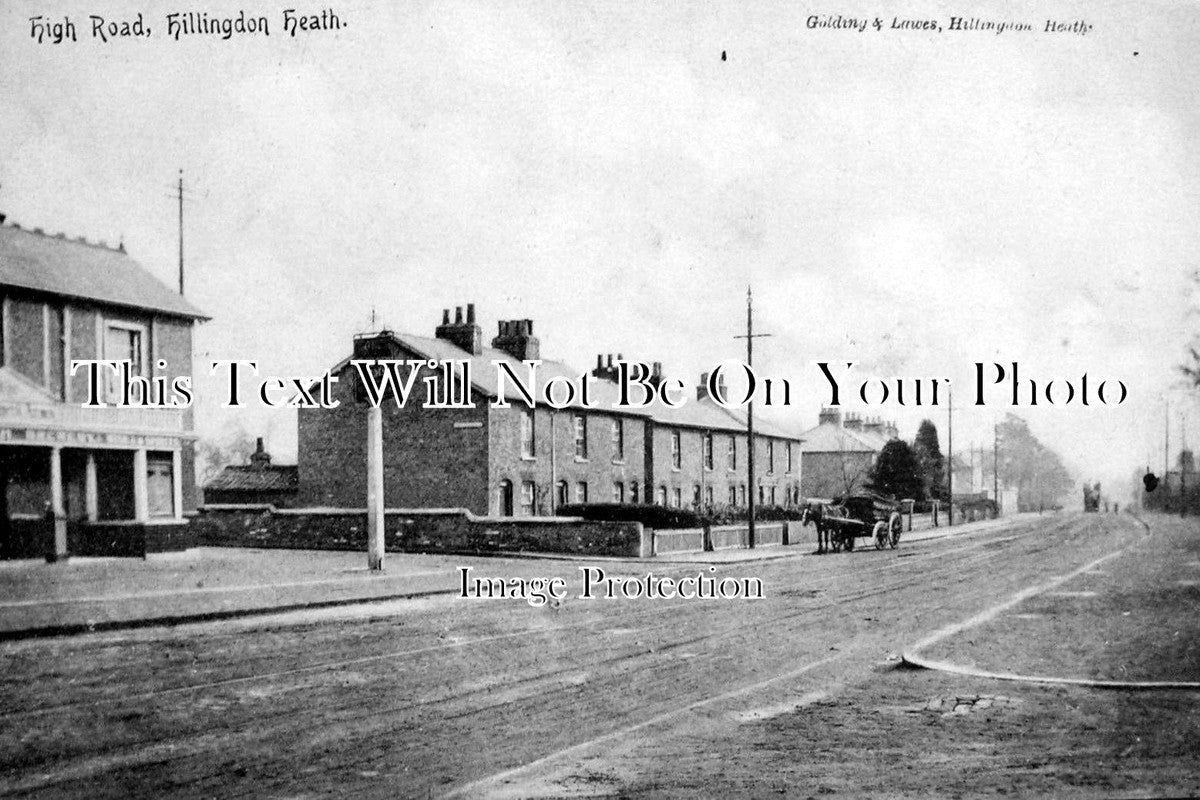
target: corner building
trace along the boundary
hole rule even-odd
[[[188,546],[185,514],[196,509],[195,444],[191,409],[114,407],[119,393],[112,380],[100,387],[105,407],[81,407],[89,396],[86,369],[71,375],[72,359],[128,360],[132,376],[164,379],[168,388],[176,377],[191,375],[193,325],[208,318],[132,260],[123,249],[0,223],[0,558],[87,555],[136,555]]]
[[[679,410],[656,403],[644,409],[615,409],[618,394],[612,357],[598,359],[588,408],[576,404],[559,410],[540,403],[545,385],[559,376],[577,386],[583,371],[542,357],[531,319],[500,321],[497,334],[486,347],[473,305],[446,312],[431,338],[388,331],[355,336],[352,355],[333,368],[336,409],[300,409],[298,438],[299,506],[361,508],[366,504],[366,429],[368,404],[351,359],[466,360],[470,362],[474,409],[425,409],[425,378],[440,380],[440,372],[421,365],[409,402],[399,409],[391,399],[383,401],[384,502],[390,508],[465,508],[481,516],[547,516],[566,503],[652,503],[685,508],[744,506],[748,500],[745,418],[716,404],[701,390]],[[764,424],[756,427],[758,497],[763,504],[791,505],[799,502],[800,439]],[[522,380],[527,376],[526,360],[542,360],[536,372],[535,407],[529,408],[510,386],[505,392],[509,407],[495,407],[499,389],[495,360],[507,363]],[[661,380],[661,366],[656,364],[652,381]]]

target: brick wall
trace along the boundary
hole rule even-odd
[[[383,405],[384,473],[385,504],[395,507],[465,507],[478,514],[488,513],[488,411],[486,401],[477,397],[475,410],[426,409],[423,378],[432,372],[422,368],[412,391],[423,393],[410,397],[404,408],[399,408],[389,399]],[[360,507],[366,504],[366,438],[368,405],[355,399],[356,372],[349,366],[341,372],[332,392],[341,405],[333,409],[300,409],[298,427],[299,505],[311,507]]]
[[[11,362],[9,366],[41,387],[47,385],[43,361],[44,345],[43,303],[20,296],[10,296],[8,306],[7,329],[11,337],[8,343],[8,350]]]
[[[392,552],[463,553],[538,552],[582,555],[635,557],[649,553],[648,540],[640,523],[583,521],[569,518],[511,518],[477,517],[462,509],[389,509],[385,515],[385,549]],[[333,510],[277,510],[267,506],[205,506],[193,521],[198,543],[214,546],[366,551],[366,513],[355,509]]]
[[[729,505],[729,488],[745,486],[748,493],[748,439],[746,435],[720,431],[713,431],[713,469],[703,468],[703,430],[654,424],[651,472],[653,480],[652,502],[659,502],[660,489],[666,487],[667,505],[673,505],[674,491],[679,488],[682,507],[691,509],[697,486],[701,488],[701,503],[705,502],[708,487],[712,487],[713,501],[716,506]],[[788,473],[786,461],[786,440],[756,435],[756,480],[763,488],[763,503],[786,506],[793,491],[800,486],[800,470],[799,445],[793,443],[793,471]],[[672,437],[677,429],[680,436],[680,467],[674,467]],[[728,449],[731,435],[736,441],[736,470],[728,469]],[[770,468],[768,441],[775,441],[774,469]],[[775,499],[772,503],[772,487]]]
[[[583,412],[588,442],[586,459],[576,459],[575,438],[575,412],[569,409],[557,411],[541,407],[533,409],[534,431],[534,454],[532,458],[523,455],[521,418],[528,409],[522,404],[504,408],[489,408],[490,487],[488,513],[500,515],[499,492],[502,481],[512,481],[514,496],[514,513],[520,515],[523,483],[532,482],[535,487],[535,514],[550,515],[550,494],[558,482],[567,482],[568,502],[576,503],[576,487],[581,481],[587,484],[588,502],[613,502],[614,482],[623,484],[626,502],[630,501],[632,485],[636,482],[641,490],[645,483],[642,454],[645,438],[645,422],[642,418],[599,412]],[[613,438],[613,419],[623,419],[624,458],[620,457]]]

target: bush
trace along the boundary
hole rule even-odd
[[[699,528],[708,525],[733,524],[748,521],[748,508],[719,505],[697,512],[689,509],[665,507],[654,504],[630,504],[601,503],[597,504],[568,504],[556,508],[556,515],[579,517],[593,521],[633,521],[640,522],[647,527],[658,529],[680,529]],[[768,521],[801,520],[803,509],[777,506],[756,506],[755,520]]]
[[[632,504],[601,503],[597,504],[568,504],[556,508],[556,516],[580,517],[592,521],[628,521],[639,522],[648,527],[658,529],[678,529],[703,527],[704,521],[699,514],[686,509],[665,507],[652,504]]]

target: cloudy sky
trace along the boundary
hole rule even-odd
[[[545,355],[587,368],[601,351],[663,361],[668,373],[689,379],[742,351],[746,286],[754,285],[757,327],[774,335],[756,346],[757,371],[794,379],[795,405],[775,418],[800,430],[813,424],[825,394],[815,360],[855,360],[860,376],[951,376],[965,401],[973,361],[1020,362],[1022,378],[1122,379],[1131,397],[1121,409],[1069,407],[1021,412],[1083,479],[1122,480],[1149,460],[1161,469],[1164,397],[1171,397],[1174,436],[1186,412],[1200,441],[1200,404],[1170,387],[1187,341],[1200,327],[1189,276],[1198,269],[1200,10],[1189,4],[968,5],[819,3],[350,2],[333,5],[343,30],[286,36],[279,5],[17,2],[0,6],[0,210],[24,225],[118,241],[165,282],[173,281],[177,243],[173,184],[181,167],[189,189],[186,229],[189,298],[214,318],[197,332],[197,358],[257,358],[271,375],[316,375],[347,354],[351,334],[369,327],[372,312],[394,329],[430,335],[444,307],[476,302],[487,338],[500,318],[533,318]],[[273,410],[232,416],[206,394],[198,416],[202,434],[217,435],[233,423],[267,435],[277,455],[295,456],[295,416]],[[267,15],[271,36],[166,38],[166,13],[195,10],[217,17]],[[893,16],[949,24],[951,15],[1034,25],[1034,32],[890,31]],[[999,392],[987,407],[955,413],[955,444],[990,443],[991,426],[1007,409]],[[131,20],[141,11],[151,37],[102,43],[91,39],[88,13]],[[30,16],[74,19],[80,41],[56,46],[32,40]],[[924,415],[945,427],[945,409],[859,408],[895,419],[909,438]],[[883,31],[807,27],[808,18],[881,18]],[[1049,12],[1055,21],[1089,23],[1087,35],[1043,32]]]

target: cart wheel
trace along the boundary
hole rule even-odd
[[[893,512],[889,518],[890,538],[889,544],[892,549],[896,548],[900,539],[903,525],[901,515],[897,512]]]
[[[875,548],[880,551],[887,545],[888,537],[888,528],[885,522],[880,521],[875,523],[872,533],[872,537],[874,541]]]

